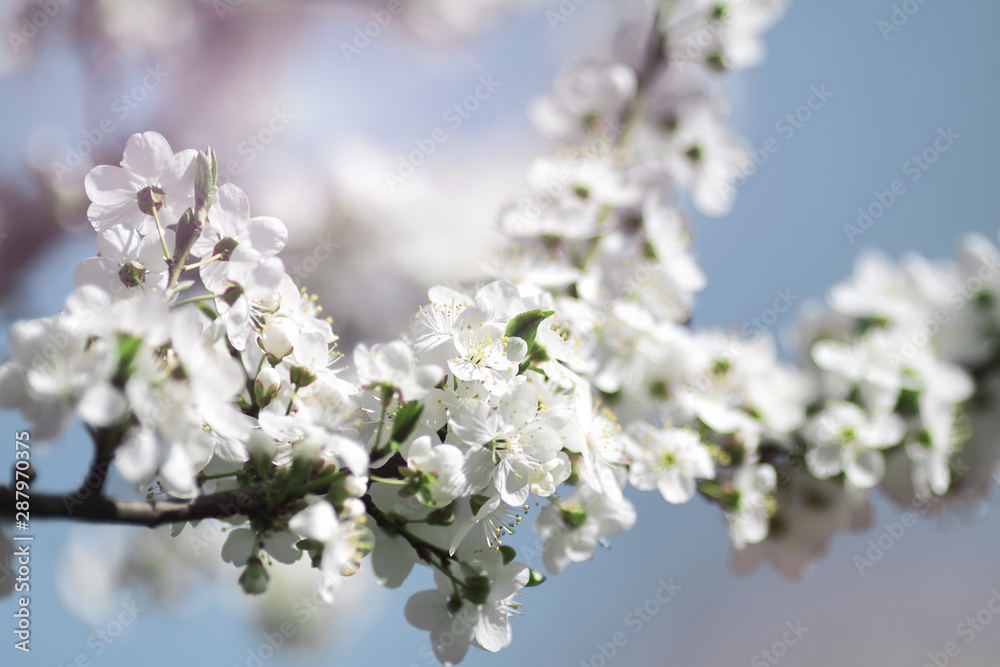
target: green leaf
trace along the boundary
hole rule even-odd
[[[509,337],[518,337],[525,341],[530,351],[534,344],[537,329],[542,321],[554,314],[554,311],[544,311],[537,309],[519,314],[510,320],[506,329],[505,335]]]
[[[424,406],[418,402],[411,402],[402,406],[397,410],[390,435],[391,445],[393,451],[397,451],[409,438],[417,427],[419,418]]]

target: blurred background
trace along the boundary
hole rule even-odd
[[[533,157],[553,150],[533,132],[524,109],[575,62],[608,54],[621,7],[617,3],[546,0],[409,0],[382,26],[388,1],[270,2],[248,0],[0,0],[4,44],[0,44],[0,314],[5,332],[14,320],[50,315],[62,306],[76,262],[96,252],[82,182],[93,164],[117,163],[131,133],[156,129],[175,149],[215,147],[226,179],[247,190],[254,215],[275,215],[290,228],[286,265],[295,279],[317,294],[349,351],[357,340],[381,341],[396,334],[430,285],[482,276],[481,262],[504,245],[494,223],[501,206],[528,189],[525,173]],[[872,247],[897,258],[911,249],[938,261],[951,257],[962,235],[974,231],[996,239],[1000,142],[995,113],[1000,97],[1000,5],[986,0],[957,3],[867,0],[820,3],[801,1],[765,37],[769,55],[761,67],[725,77],[734,127],[751,150],[773,138],[779,147],[741,186],[732,214],[713,220],[692,212],[698,257],[710,281],[695,310],[694,326],[738,327],[771,306],[778,290],[792,293],[801,308],[847,277],[857,252]],[[1000,589],[1000,491],[995,489],[969,509],[916,512],[897,539],[904,512],[880,496],[872,497],[872,519],[855,533],[837,535],[801,581],[791,581],[769,566],[736,576],[723,517],[705,502],[669,507],[656,495],[628,492],[640,514],[637,528],[613,539],[613,548],[525,593],[525,615],[514,620],[514,645],[497,656],[472,649],[465,665],[845,665],[994,664],[1000,651],[1000,621],[987,605]],[[241,596],[237,571],[216,556],[225,536],[202,527],[169,542],[144,529],[111,529],[37,521],[32,564],[32,653],[12,648],[14,600],[0,601],[2,664],[57,665],[209,664],[216,665],[433,665],[427,633],[408,627],[401,612],[409,594],[432,586],[430,572],[416,571],[399,591],[378,588],[367,569],[349,580],[332,609],[315,604],[310,573],[292,569],[259,601]],[[61,492],[78,485],[91,452],[78,428],[46,452],[35,452],[37,491]],[[402,184],[388,183],[384,175],[439,126],[448,137]],[[861,236],[850,238],[844,229],[898,178],[907,189]],[[958,138],[914,181],[903,169],[948,129]],[[495,90],[471,113],[445,115],[479,87],[482,76]],[[805,122],[788,122],[815,87],[831,95]],[[529,528],[511,540],[529,566],[541,567]],[[24,425],[15,413],[0,413],[0,430],[9,443]],[[880,538],[892,546],[869,568],[857,568]],[[789,312],[773,325],[773,335],[784,339],[796,316]],[[563,4],[574,9],[554,27],[546,14]],[[669,582],[681,587],[665,606],[655,596]],[[294,637],[279,632],[284,621],[297,623]]]

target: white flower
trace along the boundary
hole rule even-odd
[[[550,200],[553,188],[559,188],[552,204],[540,209],[532,200],[541,198],[539,194],[524,205],[516,205],[507,209],[501,219],[502,229],[511,236],[525,236],[550,235],[576,239],[586,238],[594,235],[607,217],[609,209],[637,207],[642,201],[642,189],[635,183],[631,182],[626,174],[608,159],[587,160],[579,164],[563,161],[539,159],[533,165],[529,174],[529,179],[536,193],[545,193],[545,201]]]
[[[589,63],[580,66],[558,82],[556,91],[553,95],[534,101],[529,109],[529,117],[539,132],[548,137],[564,140],[582,140],[598,128],[598,121],[603,120],[609,125],[617,122],[617,116],[634,95],[636,87],[636,79],[634,71],[626,65],[618,63],[603,64]]]
[[[344,577],[352,575],[358,571],[361,559],[372,549],[373,537],[370,530],[357,523],[339,521],[333,507],[328,501],[322,500],[311,505],[294,516],[289,521],[289,528],[303,537],[323,542],[323,552],[320,567],[322,574],[322,584],[319,590],[326,602],[333,602],[333,594],[340,586]]]
[[[86,193],[92,203],[88,210],[88,217],[95,230],[100,232],[119,224],[132,228],[145,235],[156,232],[153,216],[140,211],[140,197],[152,192],[156,198],[162,197],[162,203],[143,206],[158,208],[157,214],[162,227],[176,223],[185,210],[194,205],[194,173],[193,165],[198,151],[187,150],[174,154],[166,140],[157,132],[146,132],[142,134],[133,134],[127,141],[121,167],[105,165],[95,167],[85,178]]]
[[[570,496],[543,509],[537,520],[536,527],[545,544],[543,550],[543,560],[547,569],[554,574],[560,572],[571,562],[582,562],[592,558],[597,544],[606,538],[632,528],[637,518],[635,508],[629,500],[623,497],[615,500],[588,487],[576,487]]]
[[[126,402],[120,391],[111,382],[118,358],[118,351],[112,341],[101,339],[91,342],[67,316],[48,318],[16,323],[10,329],[11,349],[14,359],[0,367],[0,407],[19,410],[35,424],[34,436],[41,441],[51,440],[61,433],[73,415],[93,426],[110,426],[125,414]],[[106,317],[105,312],[96,317]]]
[[[482,555],[485,570],[478,578],[485,578],[490,590],[481,604],[460,598],[461,606],[455,611],[449,611],[449,599],[454,590],[451,581],[439,574],[435,573],[436,590],[421,591],[411,596],[405,607],[406,618],[413,626],[430,632],[431,644],[438,659],[445,666],[455,665],[464,658],[471,643],[491,652],[496,652],[508,646],[513,639],[508,619],[521,604],[514,601],[518,591],[528,583],[531,571],[525,566],[517,562],[504,566],[499,556],[489,552]]]
[[[968,366],[985,363],[997,346],[995,339],[989,335],[990,327],[995,327],[1000,313],[1000,254],[994,243],[982,236],[971,234],[964,238],[958,254],[955,281],[949,291],[947,298],[949,316],[934,337],[934,346],[942,358]]]
[[[448,367],[458,380],[481,383],[489,393],[499,395],[507,393],[510,382],[517,373],[519,365],[527,352],[527,346],[521,338],[509,338],[505,336],[505,327],[491,321],[494,309],[488,302],[479,299],[475,304],[464,310],[455,323],[454,347],[458,355],[448,361]]]
[[[433,431],[437,431],[448,422],[448,414],[451,409],[463,403],[488,402],[491,398],[481,384],[473,382],[456,381],[446,382],[442,388],[431,388],[423,400],[424,408],[419,418],[422,424]]]
[[[605,409],[594,409],[590,385],[581,379],[575,389],[575,413],[565,430],[566,440],[564,445],[567,450],[580,454],[580,460],[575,467],[582,482],[595,491],[607,495],[612,501],[620,501],[626,473],[625,465],[627,461],[625,439],[613,413]]]
[[[713,68],[721,66],[734,69],[741,69],[756,66],[763,60],[765,51],[761,37],[782,15],[786,5],[785,0],[737,0],[725,2],[714,0],[680,0],[672,11],[664,15],[661,20],[662,29],[667,33],[672,58],[689,61],[710,63]]]
[[[696,492],[696,479],[713,479],[715,474],[714,464],[708,449],[701,442],[697,433],[689,429],[669,428],[657,429],[648,423],[637,422],[628,430],[632,440],[629,448],[632,458],[629,480],[637,489],[646,491],[656,489],[668,503],[681,504],[688,502]]]
[[[455,354],[454,341],[454,332],[457,320],[461,314],[473,301],[469,296],[444,287],[437,286],[430,289],[428,295],[430,303],[425,307],[420,308],[411,325],[411,335],[415,351],[422,360],[443,364]]]
[[[262,550],[279,562],[289,564],[296,562],[302,556],[302,551],[294,545],[300,539],[286,530],[262,536],[255,531],[248,528],[237,528],[229,532],[222,548],[221,555],[223,561],[231,563],[237,567],[245,565]]]
[[[915,434],[910,434],[906,441],[906,452],[912,463],[912,482],[915,496],[920,500],[926,500],[934,495],[943,496],[948,490],[951,480],[951,458],[955,451],[953,434],[956,424],[956,410],[953,404],[937,401],[928,393],[922,393],[919,399],[920,413],[923,428]]]
[[[725,115],[720,105],[702,104],[689,110],[680,120],[677,129],[669,136],[673,151],[664,165],[678,183],[690,185],[691,200],[699,210],[707,215],[718,217],[728,213],[734,201],[735,189],[730,184],[749,158],[747,152],[726,127]],[[662,155],[662,150],[656,150],[657,156]]]
[[[830,291],[828,301],[833,311],[855,318],[894,324],[906,324],[921,320],[928,310],[912,278],[877,251],[866,250],[860,253],[855,263],[851,282],[835,285]]]
[[[95,285],[120,298],[138,290],[162,293],[167,284],[168,271],[158,235],[152,234],[144,237],[134,229],[120,225],[116,225],[101,231],[96,239],[100,255],[83,260],[74,271],[73,278],[76,285]],[[169,250],[174,248],[174,231],[165,229],[164,236]],[[123,280],[122,271],[126,264],[133,270],[126,273],[127,282]],[[141,282],[134,282],[133,275]]]
[[[753,441],[763,426],[749,414],[752,407],[749,403],[746,389],[749,380],[762,371],[761,366],[769,370],[774,365],[773,354],[770,359],[753,354],[744,357],[734,353],[741,344],[737,339],[718,332],[706,332],[695,336],[696,345],[690,348],[690,358],[686,360],[687,385],[677,389],[677,404],[683,416],[695,416],[710,428],[719,433],[741,433]]]
[[[406,452],[407,467],[411,470],[429,477],[425,496],[420,498],[431,505],[440,507],[448,504],[463,494],[467,484],[464,469],[465,460],[462,452],[458,447],[448,444],[433,445],[431,436],[423,435],[413,440]]]
[[[555,428],[548,423],[550,416],[539,408],[539,392],[531,382],[517,383],[515,390],[500,399],[495,410],[485,403],[461,403],[451,410],[449,424],[454,435],[470,448],[467,457],[467,473],[472,489],[482,489],[492,482],[504,501],[511,505],[523,505],[530,491],[543,496],[549,496],[561,480],[556,477],[569,474],[564,468],[565,455],[558,456],[563,443]]]
[[[694,258],[690,253],[691,235],[680,212],[676,208],[666,205],[655,198],[649,198],[643,206],[643,224],[651,248],[655,253],[656,259],[648,270],[650,275],[633,294],[642,304],[662,317],[678,321],[685,320],[693,304],[694,294],[703,290],[707,282],[704,274]]]
[[[282,260],[273,257],[265,258],[255,258],[250,250],[243,250],[238,246],[228,263],[229,269],[227,281],[228,287],[217,293],[216,306],[225,324],[227,335],[234,348],[240,351],[245,349],[249,337],[253,332],[252,317],[260,313],[257,305],[269,298],[279,285],[285,274]]]
[[[440,381],[444,373],[439,366],[428,364],[418,366],[411,347],[403,341],[399,340],[384,344],[375,344],[370,349],[364,344],[358,345],[354,353],[354,361],[360,384],[366,388],[376,386],[387,387],[400,391],[403,401],[420,400]]]
[[[528,504],[515,507],[504,502],[499,494],[488,498],[481,496],[474,496],[469,500],[474,509],[479,506],[474,515],[459,525],[452,538],[449,553],[454,554],[474,529],[478,529],[481,534],[473,542],[478,549],[486,548],[492,550],[498,549],[503,543],[503,538],[514,534],[521,521],[521,517],[528,511]]]
[[[239,256],[252,263],[268,257],[273,257],[283,249],[287,241],[287,228],[274,217],[250,217],[249,201],[243,191],[231,184],[224,184],[219,187],[216,199],[210,211],[205,227],[192,250],[193,255],[209,257],[218,243],[226,238],[236,242],[235,249],[229,248],[234,256],[238,250]],[[238,277],[233,275],[235,267],[230,261],[212,261],[202,266],[198,271],[207,289],[217,292],[226,289],[228,279],[239,281]]]
[[[885,462],[880,450],[899,444],[904,435],[905,429],[902,419],[898,415],[891,413],[868,414],[854,403],[836,401],[830,403],[825,410],[811,419],[804,428],[804,432],[810,443],[805,459],[811,473],[822,480],[844,472],[849,483],[858,488],[865,489],[875,486],[884,476]]]
[[[239,364],[231,358],[221,339],[221,328],[216,324],[204,330],[203,319],[195,310],[186,309],[172,312],[164,310],[163,317],[168,318],[170,348],[164,352],[154,336],[145,336],[135,353],[132,374],[125,383],[125,392],[138,425],[128,433],[115,458],[116,464],[124,476],[138,483],[147,483],[156,472],[160,474],[168,490],[181,497],[192,497],[198,493],[195,476],[215,454],[226,460],[243,461],[247,455],[243,444],[247,441],[253,425],[251,418],[243,414],[234,403],[235,396],[244,388],[245,376]],[[151,318],[145,325],[158,332],[162,325]],[[164,306],[162,299],[149,297]]]
[[[330,319],[320,319],[319,315],[322,311],[322,307],[316,304],[317,295],[310,296],[306,294],[306,289],[297,287],[291,277],[286,274],[281,277],[277,291],[270,296],[277,301],[277,306],[272,315],[286,317],[296,323],[302,333],[321,335],[324,342],[331,344],[337,341],[338,337],[333,333]]]
[[[849,343],[842,343],[830,340],[821,340],[812,345],[812,357],[816,364],[835,378],[839,378],[858,387],[864,406],[876,411],[890,411],[895,407],[900,391],[905,382],[912,383],[912,378],[904,377],[899,361],[904,350],[905,338],[896,330],[875,329],[860,339],[853,340]]]
[[[730,538],[736,549],[743,549],[748,544],[758,543],[767,537],[770,517],[768,505],[776,485],[776,471],[770,464],[747,463],[736,469],[732,483],[739,495],[736,508],[726,513]]]

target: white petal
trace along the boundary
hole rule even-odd
[[[289,522],[289,528],[302,536],[326,543],[335,533],[339,523],[332,505],[327,501],[321,501],[311,505],[291,518]]]
[[[252,555],[256,552],[257,542],[257,536],[255,532],[247,528],[239,528],[230,531],[224,544],[221,551],[222,560],[237,566],[241,566],[245,565]]]
[[[137,133],[130,136],[126,143],[122,162],[122,166],[129,171],[148,180],[158,180],[163,170],[168,166],[174,155],[166,139],[158,133],[150,131],[141,134]]]
[[[108,383],[100,383],[90,387],[83,393],[76,407],[77,414],[81,420],[96,426],[108,426],[119,420],[125,412],[127,405],[125,398],[120,391]]]
[[[885,461],[882,453],[877,450],[866,449],[857,452],[853,461],[849,460],[845,468],[845,472],[848,479],[854,486],[864,489],[872,488],[883,478],[885,471]]]
[[[403,538],[386,536],[383,531],[376,531],[376,543],[372,553],[372,568],[380,585],[391,589],[400,587],[413,569],[416,559],[416,553]],[[427,630],[431,628],[421,628]]]
[[[283,249],[287,242],[288,236],[287,227],[279,220],[272,217],[256,217],[249,220],[249,240],[255,251],[267,256],[275,255]]]
[[[269,536],[264,541],[264,550],[278,561],[285,564],[290,564],[295,562],[301,557],[303,552],[294,545],[299,541],[299,537],[287,531],[283,531]]]
[[[139,484],[144,484],[151,480],[157,468],[159,455],[155,434],[146,429],[140,429],[131,433],[116,451],[114,460],[116,465],[123,476]]]
[[[485,605],[480,613],[480,622],[475,626],[474,637],[482,648],[494,653],[499,651],[507,646],[509,637],[508,630],[508,609],[505,603],[499,602]]]
[[[831,444],[827,445],[821,445],[806,452],[806,461],[809,469],[812,474],[821,479],[826,479],[840,473],[843,469],[842,455],[843,449],[839,444]]]
[[[417,629],[431,631],[443,620],[447,618],[446,599],[440,591],[434,590],[424,590],[416,593],[409,598],[404,607],[404,614],[408,622]]]
[[[657,487],[663,499],[672,504],[683,504],[688,502],[694,495],[696,488],[695,481],[676,467],[665,472],[658,481]]]

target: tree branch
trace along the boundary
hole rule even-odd
[[[94,494],[83,497],[78,493],[63,495],[31,494],[29,515],[33,518],[59,518],[101,523],[132,524],[154,527],[171,523],[212,518],[223,519],[238,515],[252,516],[267,509],[264,486],[256,486],[214,493],[189,500],[115,500]],[[3,485],[0,489],[0,518],[15,519],[15,491]]]

